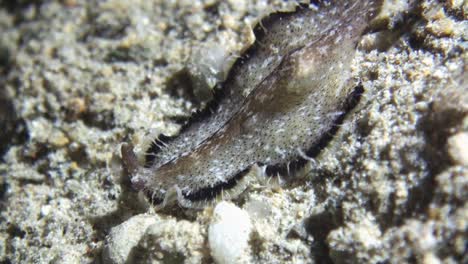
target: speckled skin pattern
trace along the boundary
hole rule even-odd
[[[145,167],[139,165],[131,145],[123,144],[122,151],[124,166],[130,174],[133,187],[138,190],[142,190],[157,204],[165,204],[170,196],[175,196],[182,206],[191,207],[192,203],[212,199],[223,191],[233,187],[254,166],[262,175],[269,175],[273,168],[285,167],[288,174],[291,165],[294,161],[307,159],[307,155],[336,124],[337,120],[345,114],[347,101],[357,83],[350,80],[350,67],[356,46],[370,19],[375,16],[381,1],[346,1],[342,0],[302,7],[293,13],[272,15],[260,23],[264,31],[257,30],[257,42],[233,67],[222,88],[223,95],[219,97],[211,115],[199,118],[183,129],[178,137],[160,143],[160,147],[151,166]]]

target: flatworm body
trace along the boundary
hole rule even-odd
[[[320,1],[310,7],[302,7],[292,13],[281,13],[272,15],[262,21],[255,31],[257,39],[255,44],[235,63],[226,80],[215,92],[215,98],[203,115],[199,114],[183,128],[178,137],[159,136],[147,156],[147,166],[140,166],[131,145],[125,143],[122,147],[123,163],[131,178],[132,186],[137,190],[142,190],[156,205],[161,206],[177,201],[184,207],[195,207],[228,191],[231,196],[240,193],[245,187],[245,177],[254,167],[257,173],[266,177],[278,174],[289,176],[309,159],[337,127],[350,107],[355,83],[350,81],[350,65],[355,53],[355,48],[368,23],[376,14],[382,0],[361,0],[355,1],[338,0],[334,1]]]

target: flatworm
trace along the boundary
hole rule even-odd
[[[381,0],[361,0],[355,1],[337,0],[333,1],[316,1],[312,4],[300,7],[293,13],[276,13],[262,20],[255,29],[256,43],[234,64],[226,80],[215,89],[215,97],[202,113],[195,115],[192,121],[186,124],[177,137],[160,136],[154,143],[147,154],[146,166],[140,166],[131,144],[123,144],[121,151],[124,167],[129,174],[133,188],[144,192],[158,208],[177,202],[184,207],[197,207],[223,194],[230,197],[240,194],[246,187],[247,175],[254,173],[266,177],[278,175],[289,176],[299,169],[325,145],[352,106],[352,100],[358,92],[350,78],[350,65],[355,53],[356,46],[368,23],[377,13]]]

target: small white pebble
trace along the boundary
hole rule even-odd
[[[232,263],[248,263],[249,256],[248,243],[252,227],[250,218],[247,212],[228,202],[222,201],[214,208],[214,215],[208,231],[208,235],[211,254],[217,263],[227,264]]]
[[[435,255],[431,252],[424,254],[422,261],[423,264],[438,264],[442,263],[440,259]]]
[[[132,249],[137,246],[149,226],[157,222],[158,218],[150,215],[138,215],[129,219],[123,223],[111,229],[109,236],[106,239],[106,245],[103,254],[103,262],[107,264],[112,264],[127,263],[129,257]]]
[[[450,137],[447,142],[449,155],[454,162],[464,166],[468,166],[468,133],[466,132],[461,132]]]

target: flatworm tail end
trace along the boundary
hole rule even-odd
[[[121,154],[123,163],[123,167],[128,174],[131,175],[135,174],[138,168],[138,163],[136,155],[133,150],[133,144],[123,143],[121,147]]]
[[[135,177],[137,174],[140,166],[138,160],[134,151],[134,148],[132,144],[128,143],[123,143],[121,147],[121,152],[123,167],[125,171],[129,177],[133,188],[136,190],[140,190],[144,189],[145,184],[143,181],[139,180],[138,181],[139,177]]]

